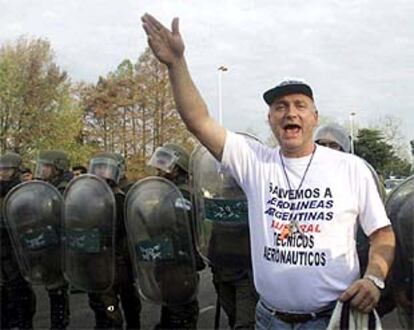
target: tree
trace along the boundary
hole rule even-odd
[[[405,138],[401,129],[403,123],[401,118],[398,118],[392,115],[386,115],[381,117],[380,117],[373,123],[372,128],[380,130],[383,134],[385,141],[392,146],[394,151],[399,158],[405,159],[409,159],[409,151],[407,141],[407,139]]]
[[[29,153],[39,145],[43,140],[47,139],[51,124],[56,114],[67,100],[70,83],[65,72],[62,72],[54,62],[54,56],[48,41],[40,39],[30,39],[22,37],[18,39],[16,43],[3,45],[0,49],[0,142],[1,153],[7,150],[13,150],[22,154]]]
[[[85,113],[85,133],[83,134],[88,142],[96,144],[103,150],[122,153],[128,161],[129,175],[134,178],[141,177],[149,173],[146,165],[155,148],[168,141],[178,143],[189,149],[193,146],[194,141],[191,135],[186,129],[176,110],[170,86],[166,67],[156,60],[148,48],[139,58],[135,66],[128,60],[122,61],[115,71],[109,73],[104,77],[100,77],[96,85],[88,85],[83,87],[81,99]]]
[[[355,144],[355,153],[372,165],[379,175],[385,178],[389,177],[391,175],[405,176],[409,175],[410,169],[410,164],[406,161],[396,156],[394,149],[390,144],[386,142],[382,132],[376,129],[369,129],[365,128],[359,130]]]

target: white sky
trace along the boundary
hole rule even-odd
[[[225,64],[229,69],[222,77],[224,125],[233,130],[251,129],[264,138],[270,135],[266,122],[266,105],[262,100],[262,93],[285,77],[300,77],[306,79],[313,88],[320,113],[342,123],[347,123],[350,112],[356,112],[355,120],[358,126],[365,126],[388,114],[400,119],[405,138],[414,139],[414,0],[253,0],[134,0],[35,0],[0,0],[0,43],[14,40],[21,35],[47,38],[56,52],[56,61],[75,81],[82,80],[96,83],[97,77],[115,69],[123,59],[128,58],[135,62],[146,46],[146,40],[139,18],[147,11],[169,26],[174,15],[180,17],[180,29],[186,43],[187,60],[194,79],[211,110],[216,111],[218,107],[218,67]]]

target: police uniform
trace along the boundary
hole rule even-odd
[[[0,228],[1,242],[0,253],[1,257],[0,292],[1,297],[0,306],[0,317],[1,321],[0,326],[1,329],[17,328],[22,329],[29,329],[33,328],[33,319],[36,307],[36,298],[33,290],[31,286],[23,277],[21,273],[6,225],[5,219],[3,219],[3,202],[6,195],[12,188],[22,182],[18,178],[18,169],[21,163],[21,159],[19,155],[12,153],[8,153],[0,157],[0,166],[16,168],[12,180],[0,180]]]
[[[188,186],[188,170],[189,154],[181,147],[172,143],[168,143],[158,149],[159,151],[173,154],[176,160],[171,164],[171,168],[166,172],[166,169],[159,168],[156,164],[155,158],[157,157],[158,151],[155,152],[150,162],[150,164],[162,170],[163,174],[160,176],[164,176],[172,181],[179,189],[188,207],[187,211],[190,224],[191,232],[193,232],[193,209],[191,201],[191,197]],[[160,321],[155,327],[155,329],[196,329],[199,312],[199,305],[196,295],[190,302],[183,304],[173,304],[163,305],[161,309],[161,316]],[[192,237],[191,245],[195,253],[196,263],[196,270],[198,271],[203,270],[205,266],[195,247],[195,243]],[[176,170],[179,174],[171,177],[167,172]],[[198,276],[196,285],[198,286],[199,276]]]
[[[116,251],[115,280],[113,285],[109,291],[104,293],[89,293],[89,304],[95,315],[95,329],[122,329],[124,321],[127,329],[140,329],[140,320],[141,304],[139,295],[134,285],[134,280],[124,221],[124,209],[125,193],[112,181],[106,180],[110,185],[115,197],[116,205],[116,230],[115,237]],[[119,154],[103,153],[95,156],[94,158],[109,158],[115,160],[120,168],[120,159]],[[89,171],[95,175],[92,164],[92,159]],[[122,311],[118,308],[121,301]],[[123,177],[122,170],[119,176]]]
[[[69,181],[66,175],[69,168],[69,160],[67,156],[63,151],[55,150],[48,150],[46,151],[39,151],[35,173],[35,178],[43,180],[48,182],[57,188],[62,195]],[[60,280],[52,285],[47,285],[46,289],[48,292],[50,308],[50,329],[65,329],[69,325],[70,313],[69,286],[64,278],[63,273],[61,273]],[[49,166],[53,167],[55,172],[50,176],[46,176],[43,171],[45,166]]]

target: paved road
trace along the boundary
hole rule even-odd
[[[211,280],[210,270],[206,270],[201,273],[200,290],[198,295],[200,307],[199,325],[199,329],[210,329],[214,328],[214,321],[216,297]],[[92,312],[88,305],[87,296],[84,294],[72,294],[70,298],[71,306],[71,321],[69,329],[93,329],[94,323],[94,317]],[[47,329],[49,324],[49,304],[47,295],[44,288],[39,287],[35,288],[37,299],[37,312],[35,318],[35,329]],[[159,315],[160,307],[144,301],[141,316],[141,321],[142,329],[152,329],[159,320]],[[227,325],[227,321],[223,312],[221,312],[221,328],[225,329]]]
[[[213,329],[214,325],[215,305],[216,297],[211,280],[210,270],[206,270],[201,273],[200,291],[198,296],[200,305],[199,329]],[[94,316],[87,303],[87,296],[84,294],[71,294],[71,323],[69,329],[93,329],[94,321]],[[35,329],[47,329],[49,324],[49,307],[48,298],[45,290],[40,287],[36,287],[37,303],[37,311],[35,319]],[[141,315],[141,319],[142,329],[152,329],[159,319],[159,306],[154,305],[147,302],[143,302],[143,309]],[[395,330],[400,328],[395,311],[385,316],[382,321],[384,330]],[[227,321],[223,311],[221,313],[220,329],[228,329]]]

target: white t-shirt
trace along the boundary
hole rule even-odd
[[[229,170],[245,192],[248,199],[250,235],[255,286],[262,300],[277,310],[287,312],[308,313],[317,311],[338,298],[359,276],[359,265],[356,250],[355,238],[358,215],[365,234],[369,236],[377,229],[390,225],[371,173],[362,160],[355,156],[324,147],[318,146],[303,182],[301,189],[297,190],[311,156],[300,158],[283,158],[288,181],[283,169],[278,148],[270,148],[228,130],[221,164]],[[284,226],[290,223],[290,217],[295,217],[305,236],[296,235],[282,240],[281,235]],[[288,179],[293,189],[289,191]]]

